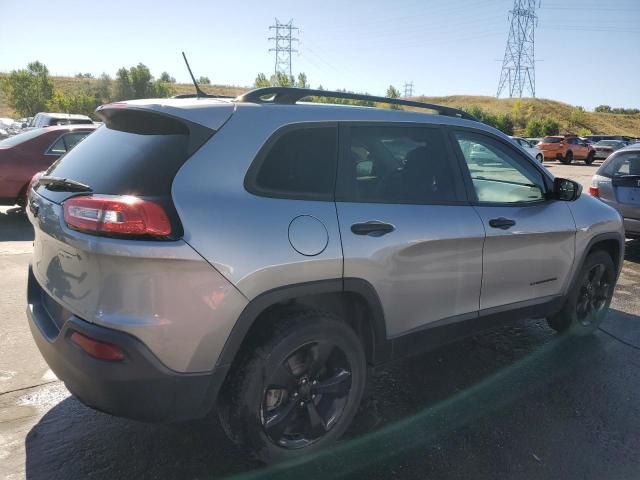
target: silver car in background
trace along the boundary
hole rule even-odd
[[[528,140],[524,138],[518,137],[513,137],[514,136],[510,137],[515,143],[521,147],[534,158],[542,164],[544,160],[544,156],[542,152],[539,148],[535,146],[535,144]]]
[[[627,145],[624,141],[620,140],[602,140],[592,145],[594,146],[595,152],[595,159],[604,159],[608,158],[611,154]]]
[[[640,238],[640,144],[635,144],[617,151],[607,158],[593,177],[590,189],[591,195],[599,198],[604,202],[617,209],[624,219],[624,224],[627,238]]]

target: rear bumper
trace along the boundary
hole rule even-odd
[[[126,333],[91,324],[71,314],[62,314],[64,310],[51,314],[51,299],[36,281],[30,269],[29,275],[27,316],[33,337],[41,353],[52,370],[65,384],[71,393],[86,405],[102,412],[143,421],[162,422],[177,421],[203,417],[213,408],[219,390],[227,374],[228,366],[220,367],[211,372],[202,374],[185,374],[174,372],[162,364],[141,341]],[[111,362],[95,359],[71,341],[70,336],[75,331],[98,340],[116,344],[124,351],[125,357],[122,361]]]

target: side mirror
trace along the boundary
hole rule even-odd
[[[575,201],[581,195],[582,191],[582,185],[575,181],[567,179],[561,178],[554,178],[554,187],[553,191],[555,199],[563,201]]]
[[[23,129],[28,127],[28,123],[24,122],[23,121],[21,128],[23,128]]]

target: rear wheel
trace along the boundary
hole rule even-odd
[[[360,340],[350,327],[327,313],[315,311],[289,313],[247,356],[245,361],[232,373],[226,405],[219,409],[222,423],[229,436],[257,458],[267,463],[277,462],[313,452],[333,442],[343,434],[357,411],[364,389],[366,377],[365,355]]]
[[[583,335],[591,333],[596,330],[605,317],[613,295],[615,275],[615,268],[611,258],[605,251],[596,251],[588,256],[576,280],[569,293],[565,304],[561,311],[547,319],[549,326],[560,333],[565,332],[578,335]]]
[[[573,161],[573,155],[572,151],[568,151],[562,159],[561,157],[561,162],[565,164],[571,164]]]
[[[593,151],[589,152],[589,153],[585,159],[585,164],[590,165],[594,162],[595,156]]]

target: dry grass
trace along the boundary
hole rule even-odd
[[[602,113],[586,112],[582,127],[589,129],[593,134],[612,134],[636,136],[640,136],[640,115],[621,115]],[[448,96],[444,97],[420,97],[418,100],[455,107],[466,107],[475,105],[494,113],[512,113],[516,99],[497,99],[493,97],[481,96]],[[574,106],[553,100],[535,98],[537,99],[521,99],[521,116],[531,113],[535,116],[555,118],[566,129],[569,124],[569,116]],[[98,80],[70,77],[52,77],[55,87],[66,93],[70,93],[91,85]],[[214,85],[206,85],[201,88],[208,93],[232,96],[236,96],[246,91],[246,87]],[[15,117],[15,113],[8,107],[5,96],[0,92],[0,117]],[[176,94],[193,93],[193,84],[175,84]],[[6,74],[0,73],[0,77]]]

